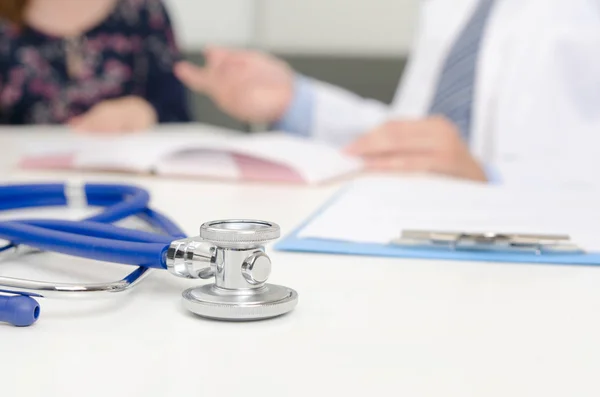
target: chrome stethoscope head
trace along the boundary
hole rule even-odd
[[[183,292],[183,303],[185,308],[200,316],[213,319],[232,321],[247,321],[273,318],[287,313],[294,309],[298,301],[298,293],[292,289],[277,285],[268,284],[272,263],[265,251],[265,245],[280,237],[280,229],[278,225],[270,222],[251,220],[221,220],[202,224],[198,237],[173,242],[168,250],[166,263],[169,272],[179,277],[195,279],[214,279],[214,283],[190,289]]]

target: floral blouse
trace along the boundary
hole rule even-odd
[[[51,36],[29,27],[20,29],[5,21],[0,20],[0,124],[61,124],[82,113],[104,100],[134,95],[144,98],[155,108],[161,123],[190,121],[185,89],[172,72],[174,64],[180,57],[167,11],[160,0],[119,0],[112,13],[100,24],[73,40]],[[73,69],[71,58],[66,54],[69,47],[77,56],[77,69]]]

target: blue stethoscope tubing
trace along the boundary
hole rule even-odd
[[[44,251],[48,251],[101,261],[159,269],[166,269],[165,255],[171,241],[187,237],[177,225],[165,216],[149,207],[150,195],[146,190],[135,186],[115,184],[84,184],[82,188],[88,206],[104,208],[100,213],[80,221],[44,219],[33,219],[0,221],[0,238],[9,241],[13,245],[24,245]],[[0,186],[0,211],[45,207],[68,206],[70,201],[67,195],[68,184],[56,183],[54,184],[28,184]],[[26,296],[0,296],[0,322],[8,322],[18,326],[28,326],[35,322],[39,315],[39,306],[33,298]],[[130,217],[138,217],[160,232],[154,233],[120,227],[112,224]]]

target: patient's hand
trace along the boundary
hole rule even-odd
[[[428,172],[444,174],[451,176],[479,181],[487,181],[486,176],[482,167],[471,154],[468,147],[461,138],[458,128],[450,121],[441,117],[432,117],[427,119],[412,121],[391,121],[368,133],[357,140],[346,149],[347,154],[363,157],[368,169],[378,171],[407,172]]]
[[[103,133],[116,133],[142,131],[149,129],[157,123],[157,115],[155,110],[148,102],[141,98],[133,96],[126,97],[102,102],[93,107],[86,113],[70,120],[69,124],[74,130],[82,132]]]
[[[179,79],[191,89],[197,92],[206,94],[225,112],[231,116],[245,122],[252,123],[272,123],[280,119],[289,107],[293,96],[293,71],[283,62],[268,55],[253,51],[222,49],[224,48],[212,48],[205,51],[206,65],[203,69],[186,62],[182,62],[176,65],[174,72]]]

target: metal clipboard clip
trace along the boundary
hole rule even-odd
[[[538,254],[581,254],[586,253],[583,249],[572,243],[570,237],[565,235],[512,234],[496,233],[473,233],[409,230],[404,230],[400,238],[393,240],[391,244],[406,247],[416,247],[439,248],[451,250],[474,251],[524,252]]]

